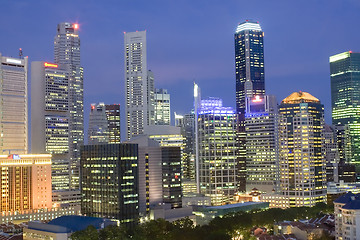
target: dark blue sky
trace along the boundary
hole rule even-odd
[[[89,111],[89,104],[93,102],[120,103],[124,111],[123,31],[147,30],[148,67],[155,73],[156,88],[167,88],[171,94],[172,110],[181,113],[187,113],[192,107],[192,84],[194,80],[199,83],[204,97],[209,96],[222,97],[226,106],[235,106],[234,42],[233,34],[238,23],[248,19],[259,21],[265,33],[264,45],[265,51],[265,80],[267,93],[276,95],[279,101],[295,91],[306,91],[319,98],[325,105],[326,119],[328,123],[331,119],[329,67],[328,60],[330,55],[349,50],[359,51],[360,35],[359,27],[360,19],[360,2],[356,0],[310,0],[306,1],[272,0],[245,1],[241,0],[192,0],[164,1],[113,0],[95,1],[91,0],[71,1],[64,0],[58,1],[0,0],[0,51],[3,55],[16,56],[19,47],[23,47],[24,55],[28,55],[31,61],[53,61],[53,41],[57,23],[67,21],[80,23],[82,63],[84,67],[85,109],[86,122]]]

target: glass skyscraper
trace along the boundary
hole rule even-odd
[[[235,62],[236,84],[236,102],[237,124],[237,138],[239,162],[238,163],[238,187],[240,191],[245,191],[246,173],[246,153],[245,144],[246,140],[245,127],[245,98],[257,95],[261,96],[265,94],[264,69],[264,60],[263,39],[264,35],[259,23],[247,20],[244,22],[239,24],[234,35],[235,43]]]
[[[79,26],[77,23],[65,23],[67,22],[58,24],[57,29],[57,33],[54,39],[54,55],[55,63],[58,64],[59,69],[66,70],[69,78],[69,90],[69,138],[70,142],[69,146],[70,160],[70,189],[79,189],[79,178],[80,146],[83,145],[84,139],[83,93],[83,69],[80,64],[80,39],[78,34]]]
[[[360,53],[354,53],[349,51],[347,52],[341,53],[330,57],[331,90],[332,110],[332,121],[333,125],[342,125],[348,128],[350,144],[350,151],[345,160],[349,163],[354,163],[356,167],[357,176],[360,172]]]

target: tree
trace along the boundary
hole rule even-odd
[[[99,240],[99,235],[97,229],[93,226],[91,225],[86,228],[86,229],[79,231],[76,232],[72,234],[70,238],[73,240]]]

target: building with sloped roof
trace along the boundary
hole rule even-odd
[[[360,239],[360,194],[356,194],[349,192],[341,196],[337,199],[334,202],[335,225],[336,239],[342,240],[343,239],[351,240]]]

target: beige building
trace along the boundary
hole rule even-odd
[[[28,129],[27,124],[28,116],[27,109],[28,105],[27,84],[28,62],[28,58],[13,58],[2,56],[0,52],[0,154],[9,154],[14,153],[23,154],[27,153],[28,141]]]
[[[51,154],[32,155],[28,154],[24,155],[11,154],[9,155],[0,155],[1,178],[0,182],[2,194],[1,193],[0,212],[21,213],[29,210],[40,209],[52,209],[51,168]]]

